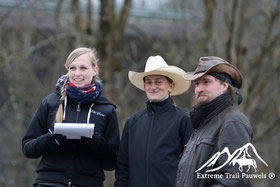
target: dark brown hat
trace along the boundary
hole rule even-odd
[[[234,66],[221,58],[214,56],[209,56],[205,57],[201,57],[199,60],[199,63],[197,67],[194,72],[187,72],[184,76],[185,79],[188,80],[195,80],[201,77],[207,73],[225,73],[230,76],[233,81],[237,83],[239,88],[242,86],[242,75],[238,69]]]

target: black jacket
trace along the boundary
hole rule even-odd
[[[122,136],[120,149],[118,155],[115,187],[173,187],[175,183],[177,168],[184,146],[187,142],[192,132],[192,128],[189,115],[187,112],[172,105],[172,104],[169,98],[163,105],[163,106],[147,104],[147,108],[131,116],[126,122]]]
[[[109,102],[106,98],[101,96],[96,99],[92,108],[90,116],[90,123],[95,123],[95,134],[92,139],[86,138],[79,140],[71,140],[61,136],[58,140],[60,145],[57,145],[54,140],[52,145],[42,142],[43,137],[48,133],[48,129],[53,130],[56,113],[59,105],[59,101],[60,95],[58,91],[47,96],[42,102],[36,112],[22,140],[22,150],[25,156],[29,158],[38,158],[42,156],[42,158],[36,170],[37,172],[37,176],[34,183],[51,182],[53,183],[70,184],[81,186],[103,186],[104,178],[105,180],[103,169],[112,170],[115,168],[116,156],[118,149],[120,140],[118,123],[114,105]],[[91,103],[84,104],[80,105],[68,99],[66,111],[66,118],[64,122],[69,123],[87,123],[87,117]]]
[[[206,170],[213,169],[223,165],[228,158],[226,154],[222,154],[217,161],[212,167],[204,167],[201,171],[196,171],[203,166],[215,153],[220,152],[227,146],[231,154],[236,150],[246,144],[251,142],[253,134],[251,126],[246,116],[239,111],[236,107],[231,104],[229,104],[219,112],[217,108],[211,113],[195,127],[192,135],[184,151],[184,153],[180,161],[178,168],[178,172],[176,182],[176,187],[220,187],[224,186],[229,187],[249,187],[251,182],[247,179],[242,179],[241,175],[237,174],[241,177],[234,179],[230,179],[225,176],[225,173],[235,174],[239,172],[237,165],[233,166],[228,164],[216,171],[207,173]],[[201,177],[205,174],[217,174],[215,178],[209,178]],[[224,175],[221,177],[216,177],[220,174]]]

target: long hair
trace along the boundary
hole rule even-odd
[[[228,87],[227,92],[230,93],[233,99],[233,103],[236,103],[237,105],[238,101],[238,93],[239,89],[235,87],[228,83]],[[224,81],[217,79],[220,83],[221,84],[226,83]]]
[[[63,119],[63,102],[66,96],[66,88],[68,81],[68,77],[67,77],[64,82],[62,87],[61,88],[61,94],[59,107],[56,114],[56,118],[55,122],[58,123],[62,123]]]
[[[96,51],[97,50],[88,48],[82,47],[74,50],[70,53],[65,63],[65,66],[67,70],[69,69],[71,64],[75,59],[84,54],[88,54],[89,57],[93,67],[96,67],[98,63],[98,59],[97,56]],[[61,88],[61,94],[59,107],[57,111],[56,116],[55,122],[60,123],[63,121],[63,102],[66,96],[67,92],[66,87],[69,81],[69,77],[67,76]],[[93,76],[93,82],[100,81],[100,80],[98,76],[98,71],[97,74],[94,78]]]
[[[233,99],[233,103],[237,104],[238,102],[238,95],[239,91],[238,93],[239,89],[229,84],[228,90],[227,90],[231,95]]]

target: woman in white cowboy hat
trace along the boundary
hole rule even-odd
[[[150,56],[146,63],[145,71],[141,73],[130,71],[128,75],[129,79],[133,85],[140,89],[145,91],[148,99],[146,108],[134,114],[127,120],[122,134],[122,138],[117,163],[115,187],[146,187],[151,186],[170,187],[175,185],[177,166],[179,162],[181,154],[192,132],[192,128],[188,112],[177,107],[173,103],[170,95],[178,95],[187,91],[190,86],[190,82],[184,79],[185,71],[175,66],[168,66],[161,56]]]

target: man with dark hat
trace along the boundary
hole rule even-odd
[[[222,186],[233,187],[247,187],[251,185],[250,180],[244,177],[243,173],[250,172],[249,166],[243,166],[236,164],[238,160],[252,160],[250,152],[246,144],[251,143],[253,134],[250,123],[246,116],[237,109],[233,104],[236,102],[241,105],[242,97],[239,91],[242,85],[242,75],[236,67],[219,57],[210,56],[200,58],[199,63],[195,71],[186,73],[184,77],[187,80],[193,80],[195,84],[195,105],[190,113],[190,115],[194,130],[190,139],[186,145],[178,167],[176,182],[176,187],[208,187],[213,186],[218,187]]]

